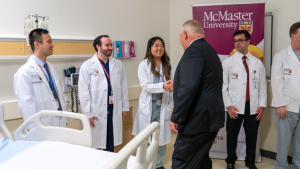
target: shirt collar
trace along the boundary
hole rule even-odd
[[[293,51],[297,57],[300,56],[300,55],[297,51],[292,48]]]
[[[191,42],[188,47],[195,41],[202,38],[203,37],[200,37],[196,39]]]
[[[107,62],[108,63],[105,63],[100,59],[98,58],[101,63],[105,65],[109,64],[109,58]]]
[[[236,52],[239,58],[242,59],[243,57],[244,56],[248,57],[246,58],[249,59],[249,50],[246,55],[243,55],[243,54],[238,51]]]
[[[31,57],[35,62],[36,63],[42,67],[44,67],[45,62],[44,62],[40,59],[33,55],[31,55]]]

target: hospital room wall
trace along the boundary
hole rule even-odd
[[[136,58],[124,59],[120,59],[125,66],[129,89],[136,87],[140,90],[140,86],[137,74],[138,65],[143,59],[145,55],[147,42],[152,36],[161,36],[165,42],[167,52],[170,52],[170,35],[169,30],[170,25],[169,18],[170,11],[169,0],[157,0],[147,1],[133,0],[119,1],[89,0],[83,1],[75,0],[66,0],[62,1],[58,0],[47,1],[31,0],[26,1],[18,0],[12,1],[4,0],[0,0],[0,3],[2,7],[1,12],[3,17],[0,17],[0,37],[22,37],[23,33],[23,25],[25,16],[32,14],[46,15],[50,17],[49,24],[50,35],[54,38],[59,38],[88,39],[92,40],[99,35],[104,34],[108,34],[112,40],[132,40],[136,42]],[[10,62],[2,62],[0,59],[0,101],[3,102],[17,100],[13,90],[13,77],[16,72],[26,61]],[[56,59],[55,61],[51,62],[54,66],[58,74],[61,86],[62,88],[62,69],[73,66],[80,67],[85,60],[69,61]],[[134,106],[133,111],[135,115],[136,112],[139,93],[133,93],[131,99],[130,104]],[[70,93],[63,93],[64,97],[70,97]]]
[[[266,0],[266,12],[274,12],[273,43],[273,55],[281,50],[287,46],[290,42],[289,33],[289,29],[292,24],[299,21],[299,16],[300,12],[297,7],[300,5],[300,1],[296,0],[288,0],[284,1],[280,0]],[[192,9],[191,5],[198,4],[230,3],[251,2],[260,2],[256,0],[184,0],[186,1],[178,0],[171,0],[170,3],[170,36],[171,54],[170,52],[171,61],[177,65],[183,53],[183,50],[179,42],[179,36],[181,27],[184,22],[192,18]],[[270,84],[268,84],[268,107],[265,111],[264,115],[261,121],[261,149],[267,150],[273,152],[277,152],[277,130],[275,120],[275,108],[271,108],[271,99],[272,97]],[[290,150],[290,155],[292,155]]]

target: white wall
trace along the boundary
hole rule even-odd
[[[288,0],[284,1],[280,0],[266,0],[266,5],[265,12],[274,12],[273,47],[273,55],[278,52],[285,47],[290,43],[289,33],[289,29],[292,24],[300,21],[299,18],[300,11],[298,9],[300,1],[296,0]],[[179,37],[180,29],[183,23],[188,20],[192,18],[192,5],[197,4],[229,3],[250,2],[259,2],[256,0],[183,0],[170,0],[170,41],[171,51],[170,56],[173,63],[177,64],[179,61],[183,53],[183,50],[179,42]],[[265,112],[261,122],[261,149],[268,150],[273,152],[277,152],[277,130],[275,120],[275,109],[269,107]],[[271,102],[271,89],[269,84],[268,86],[268,106]]]
[[[88,0],[84,1],[76,0],[53,0],[49,1],[41,0],[30,0],[26,1],[20,0],[0,0],[1,11],[0,12],[0,36],[22,36],[24,19],[29,14],[33,14],[46,15],[50,17],[49,23],[50,35],[53,37],[60,37],[62,36],[88,38],[93,39],[99,35],[103,34],[107,34],[114,40],[132,40],[136,42],[136,52],[137,58],[127,59],[120,59],[125,66],[129,87],[135,86],[139,86],[139,82],[137,76],[137,72],[138,64],[143,60],[146,50],[146,46],[149,39],[154,36],[160,36],[165,40],[167,53],[170,51],[170,36],[169,29],[170,25],[169,18],[170,11],[169,0],[153,0],[149,1],[131,0],[122,1]],[[23,63],[0,63],[0,101],[8,101],[16,99],[13,90],[13,75]],[[73,66],[80,67],[83,61],[58,61],[52,62],[57,71],[62,85],[62,80],[61,69]]]

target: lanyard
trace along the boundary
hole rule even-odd
[[[49,79],[47,78],[47,76],[39,64],[37,64],[40,68],[44,74],[47,80],[52,92],[53,91],[53,81],[52,81],[51,74],[50,74],[50,71],[49,71]],[[45,63],[46,64],[46,63]],[[49,69],[48,70],[49,70]]]
[[[99,60],[101,65],[103,69],[103,70],[108,78],[109,82],[110,82],[111,92],[111,97],[113,95],[113,91],[110,79],[110,76],[104,67],[100,59]]]

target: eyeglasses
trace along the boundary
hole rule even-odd
[[[240,43],[244,42],[242,41],[247,41],[249,39],[240,39],[236,40],[233,40],[233,44]]]

